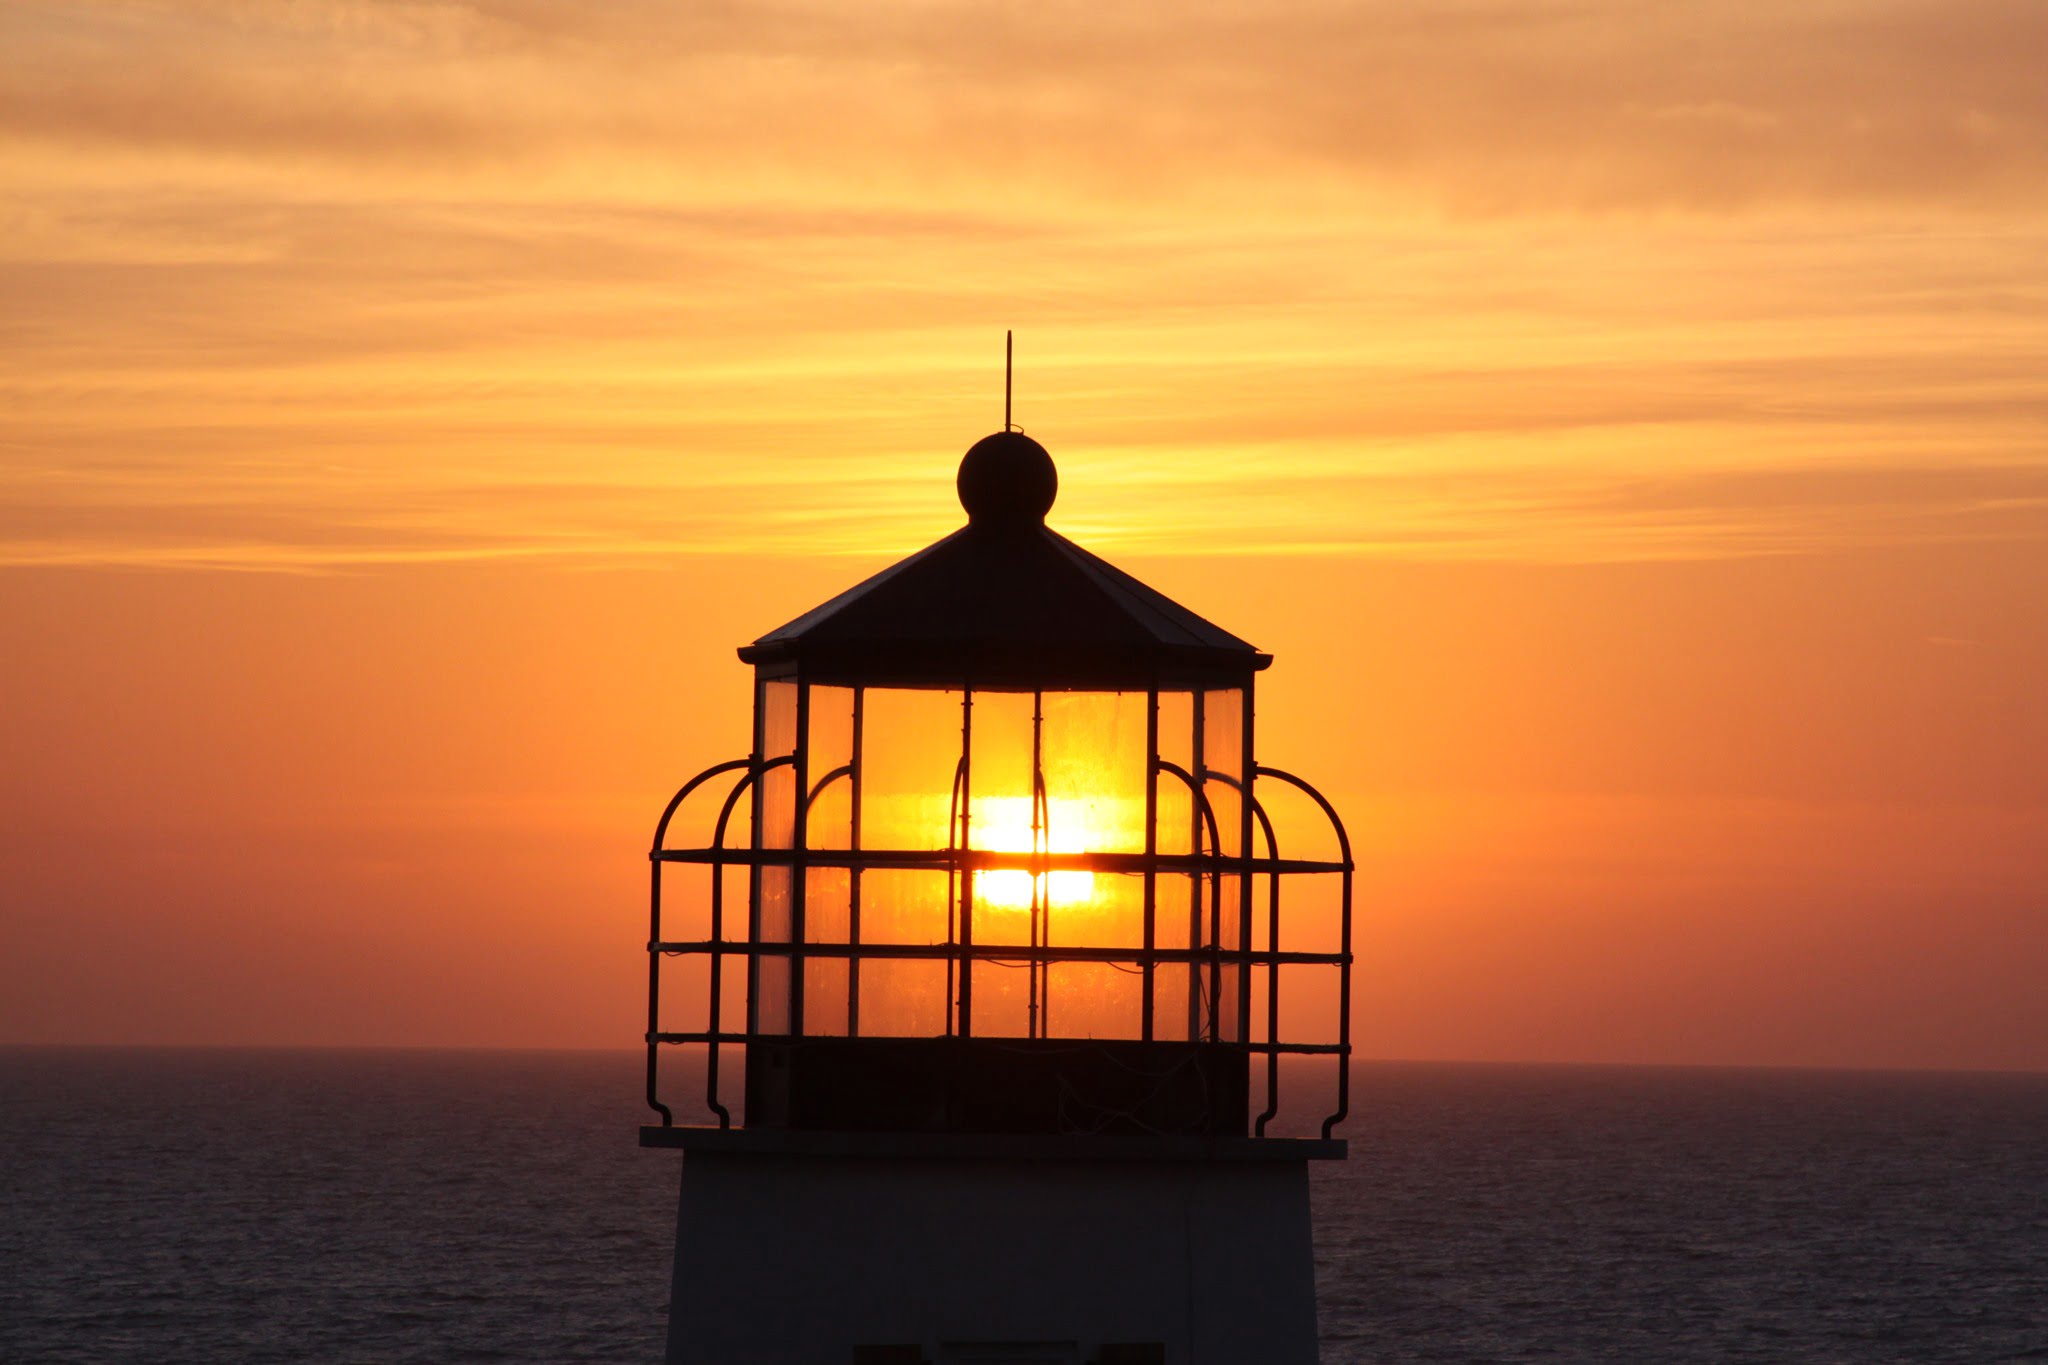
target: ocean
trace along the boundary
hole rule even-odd
[[[2048,1076],[1363,1063],[1355,1069],[1349,1162],[1317,1164],[1313,1191],[1325,1364],[1434,1361],[2048,1361]],[[638,1148],[638,1054],[387,1051],[0,1049],[0,1360],[12,1365],[76,1362],[654,1362],[661,1356],[679,1157]]]

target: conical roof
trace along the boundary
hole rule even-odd
[[[1272,660],[1267,655],[1046,527],[1042,519],[1057,490],[1057,475],[1044,448],[1018,431],[1004,431],[979,441],[962,461],[958,486],[969,524],[744,647],[739,657],[771,673],[798,671],[812,681],[892,685],[1065,688],[1140,688],[1154,686],[1240,686]]]

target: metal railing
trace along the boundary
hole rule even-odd
[[[1278,839],[1267,812],[1253,794],[1250,813],[1264,842],[1264,856],[1221,854],[1216,817],[1202,787],[1208,780],[1245,790],[1235,777],[1211,770],[1193,773],[1155,757],[1152,782],[1171,776],[1189,787],[1208,846],[1184,853],[1158,853],[1154,836],[1143,853],[1002,852],[953,844],[935,849],[727,848],[732,815],[741,799],[767,772],[794,762],[795,755],[741,758],[709,767],[681,787],[661,813],[651,850],[646,1099],[667,1127],[676,1120],[658,1091],[662,1046],[702,1047],[705,1058],[705,1103],[722,1129],[733,1121],[720,1092],[720,1054],[724,1046],[793,1041],[805,1035],[800,1015],[793,1034],[758,1030],[752,999],[742,1028],[724,1028],[724,975],[729,959],[743,963],[751,990],[764,960],[788,961],[791,981],[801,980],[803,960],[948,962],[947,1036],[974,1037],[968,968],[975,962],[1027,963],[1033,971],[1034,1025],[1040,976],[1056,963],[1109,963],[1144,975],[1140,1041],[1155,1039],[1155,977],[1161,967],[1186,966],[1203,989],[1206,1019],[1198,1020],[1193,1041],[1265,1058],[1266,1103],[1252,1127],[1260,1138],[1280,1108],[1280,1057],[1294,1055],[1336,1058],[1335,1109],[1320,1124],[1324,1139],[1348,1116],[1353,860],[1347,832],[1331,803],[1306,781],[1279,769],[1255,764],[1253,774],[1299,790],[1319,808],[1335,837],[1340,856],[1334,861],[1279,857]],[[1047,874],[1077,870],[1145,877],[1143,944],[1053,945],[1038,939],[1035,908],[1031,943],[976,943],[956,932],[949,898],[947,943],[861,942],[856,924],[847,943],[764,939],[752,927],[741,937],[727,936],[724,868],[786,868],[798,882],[810,868],[945,871],[951,880],[999,870],[1029,873],[1036,888]],[[1301,876],[1340,878],[1337,952],[1282,951],[1282,879]],[[1337,1026],[1334,1040],[1289,1041],[1280,1037],[1280,969],[1284,966],[1329,968],[1337,975]],[[1155,885],[1160,877],[1190,878],[1208,895],[1208,941],[1186,947],[1160,947],[1157,942]],[[663,936],[663,868],[673,863],[709,869],[708,938],[671,940]],[[662,962],[681,956],[708,959],[703,1029],[661,1029]],[[719,806],[708,846],[666,848],[670,826],[689,798],[726,773],[735,775]],[[1252,889],[1266,879],[1266,947],[1253,948]],[[1247,879],[1239,915],[1224,915],[1223,887],[1232,876]],[[1251,1018],[1252,974],[1264,970],[1265,1018]],[[1221,1015],[1227,985],[1235,985],[1235,1019]],[[822,779],[803,801],[807,811],[836,773]]]

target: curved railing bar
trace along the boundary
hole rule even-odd
[[[1277,1055],[1268,1059],[1267,1088],[1267,1109],[1257,1117],[1254,1128],[1254,1137],[1263,1137],[1266,1125],[1278,1112],[1278,1076]],[[1278,960],[1268,963],[1268,995],[1267,1042],[1275,1042],[1278,1036]],[[1277,952],[1279,945],[1279,873],[1268,873],[1269,887],[1269,920],[1268,949]],[[1266,837],[1269,860],[1277,863],[1279,856],[1273,826],[1262,804],[1255,796],[1251,798],[1252,810]],[[1246,785],[1227,773],[1215,771],[1208,774],[1243,793]],[[1254,773],[1267,771],[1254,765]]]
[[[722,1028],[723,888],[723,862],[714,859],[709,865],[712,883],[709,932],[712,945],[708,967],[708,1032],[716,1035]],[[730,819],[740,797],[768,771],[782,764],[795,762],[792,755],[772,760],[753,769],[729,792],[714,828],[713,850],[722,852]],[[707,1047],[706,1070],[706,1105],[718,1115],[720,1129],[731,1127],[730,1113],[718,1098],[719,1068],[719,1044],[714,1041]]]
[[[686,798],[706,782],[723,773],[751,766],[755,760],[751,756],[715,765],[701,772],[683,785],[668,802],[658,820],[650,852],[650,877],[649,994],[647,1036],[646,1101],[661,1117],[663,1127],[673,1126],[673,1115],[670,1109],[659,1101],[657,1084],[659,1015],[659,954],[661,907],[661,863],[659,859],[671,820]]]
[[[658,1099],[659,974],[661,901],[660,856],[671,819],[684,800],[709,778],[740,768],[749,769],[726,795],[715,827],[712,853],[723,851],[730,816],[738,800],[763,772],[794,761],[793,754],[758,764],[753,758],[728,761],[705,771],[685,785],[669,803],[657,825],[651,865],[650,910],[647,1103],[662,1116],[662,1127],[674,1126],[672,1111]],[[714,856],[709,865],[712,871],[711,930],[714,944],[722,939],[723,863]],[[707,1103],[721,1118],[721,1127],[730,1127],[730,1114],[717,1100],[718,1049],[714,1043],[707,1052]],[[717,1032],[721,985],[718,958],[723,951],[714,945],[710,975],[712,1032]]]
[[[1167,771],[1180,778],[1188,788],[1199,809],[1208,833],[1211,852],[1220,856],[1222,847],[1217,818],[1200,782],[1186,769],[1170,761],[1154,757],[1154,772]],[[1209,1039],[1220,1042],[1220,959],[1212,961],[1208,995]],[[1211,929],[1209,934],[1211,949],[1221,951],[1220,935],[1217,931],[1220,915],[1221,893],[1221,876],[1211,876]]]
[[[1164,771],[1180,778],[1187,787],[1197,804],[1209,835],[1211,852],[1219,851],[1221,846],[1217,819],[1212,806],[1195,777],[1187,770],[1169,760],[1157,759],[1155,763],[1155,773]]]
[[[1341,942],[1339,1016],[1340,1053],[1337,1110],[1322,1123],[1321,1135],[1329,1140],[1335,1126],[1347,1117],[1349,1105],[1350,1048],[1352,901],[1354,861],[1348,834],[1334,807],[1319,791],[1306,781],[1285,771],[1255,764],[1255,776],[1270,777],[1293,786],[1307,795],[1321,808],[1337,837],[1343,866],[1341,889]]]
[[[1277,1056],[1269,1056],[1267,1066],[1267,1107],[1255,1120],[1254,1137],[1262,1137],[1267,1123],[1278,1113],[1279,1101]],[[1268,950],[1277,953],[1280,946],[1280,877],[1275,873],[1268,876]],[[1268,966],[1268,997],[1266,1042],[1278,1041],[1278,960]],[[1251,802],[1251,809],[1265,837],[1269,859],[1278,861],[1277,838],[1271,821],[1262,804],[1254,797]]]
[[[947,848],[948,862],[948,885],[947,908],[949,949],[957,946],[956,917],[959,913],[959,860],[957,856],[960,846],[958,834],[967,758],[964,753],[956,761],[950,792]],[[946,991],[945,1006],[947,1018],[946,1036],[951,1037],[956,1033],[956,1000],[955,959],[950,953],[946,960]]]
[[[675,813],[687,797],[708,780],[720,774],[740,768],[751,766],[755,761],[751,756],[721,763],[702,771],[682,786],[665,806],[656,827],[652,848],[652,852],[658,854],[664,847],[667,829]]]
[[[1049,1011],[1049,965],[1034,959],[1028,963],[1027,986],[1028,995],[1027,1036],[1035,1038],[1043,1036]],[[1033,763],[1033,855],[1050,852],[1050,806],[1042,766]],[[1034,950],[1040,946],[1042,928],[1044,944],[1050,946],[1050,882],[1048,874],[1033,873],[1032,881],[1030,944]]]
[[[1286,771],[1259,764],[1254,766],[1256,776],[1273,778],[1293,786],[1310,797],[1325,814],[1338,840],[1342,862],[1348,865],[1352,862],[1352,848],[1344,825],[1331,802],[1307,781]]]
[[[1304,780],[1281,770],[1255,764],[1255,776],[1271,776],[1303,791],[1315,801],[1326,815],[1338,840],[1340,849],[1339,867],[1331,870],[1342,870],[1351,864],[1351,852],[1347,834],[1331,803]],[[1227,773],[1211,770],[1206,775],[1241,791],[1244,784]],[[1255,797],[1253,803],[1256,810],[1260,804]]]

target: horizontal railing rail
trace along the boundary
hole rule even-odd
[[[1134,965],[1154,964],[1295,965],[1340,966],[1351,962],[1351,954],[1210,947],[1176,949],[1105,946],[1009,945],[998,943],[911,944],[864,941],[860,943],[774,940],[698,940],[654,943],[649,947],[665,955],[703,954],[930,960],[940,959],[1057,962],[1104,962]]]
[[[843,1035],[802,1035],[750,1033],[743,1031],[715,1032],[662,1032],[649,1035],[648,1042],[667,1045],[773,1043],[794,1045],[808,1042],[835,1043],[844,1041]],[[1296,1043],[1253,1040],[1237,1042],[1202,1042],[1201,1046],[1227,1051],[1236,1050],[1255,1054],[1338,1055],[1349,1052],[1348,1046],[1340,1043]],[[1055,1037],[1049,1042],[1080,1044],[1116,1041],[1081,1038],[1068,1039]],[[1025,1041],[998,1035],[978,1035],[976,1040],[994,1042]]]
[[[1202,853],[1161,854],[1102,852],[1016,852],[980,849],[810,849],[687,848],[657,850],[649,855],[656,861],[686,864],[715,864],[739,867],[807,867],[946,871],[950,870],[1055,872],[1074,871],[1141,874],[1147,871],[1168,874],[1341,874],[1356,870],[1349,861],[1261,858]]]

